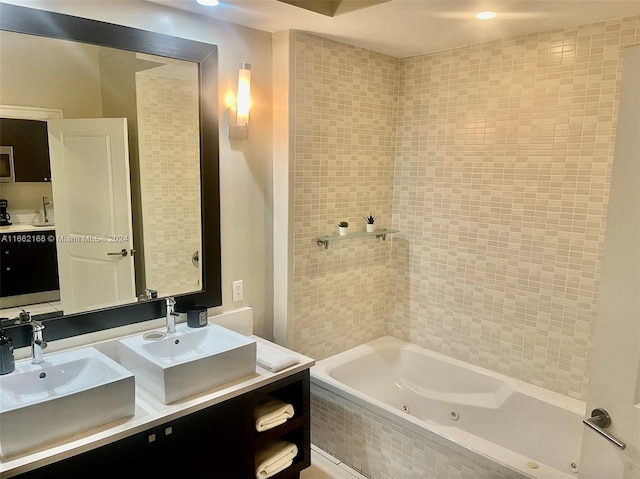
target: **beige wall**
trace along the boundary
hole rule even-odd
[[[66,118],[102,117],[102,111],[98,62],[99,48],[94,46],[32,36],[26,42],[25,35],[2,31],[0,35],[0,62],[3,66],[0,70],[0,85],[2,85],[0,104],[57,109],[62,109]],[[30,88],[24,88],[27,83]]]
[[[0,105],[61,109],[66,117],[102,117],[100,90],[100,78],[93,73],[98,71],[98,57],[99,51],[97,47],[50,40],[32,36],[26,42],[24,35],[2,31],[0,35],[0,79]],[[0,184],[0,197],[8,200],[10,212],[41,214],[43,195],[52,198],[51,183]],[[69,59],[75,59],[79,68],[70,67]],[[33,88],[25,89],[24,84],[29,84]],[[41,55],[42,50],[47,52],[46,56]],[[49,74],[43,75],[43,68]],[[20,65],[19,70],[13,67]]]
[[[0,198],[7,199],[9,207],[8,210],[11,215],[32,213],[34,220],[37,216],[37,221],[41,220],[40,216],[42,213],[42,198],[45,196],[52,198],[52,183],[47,183],[26,182],[24,183],[0,183]],[[12,222],[16,222],[18,217],[13,217]]]
[[[272,333],[272,265],[271,254],[272,244],[271,169],[272,131],[271,91],[272,84],[271,34],[226,23],[142,1],[127,1],[124,9],[123,2],[94,0],[86,2],[47,0],[14,0],[13,3],[129,26],[214,44],[218,46],[219,114],[221,203],[221,223],[223,311],[246,305],[254,308],[255,333],[270,337]],[[228,93],[236,93],[238,69],[241,62],[252,63],[252,102],[250,135],[248,141],[229,140],[227,133],[227,117],[225,99]],[[234,303],[231,299],[231,281],[244,279],[244,301]]]

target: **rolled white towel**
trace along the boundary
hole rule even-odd
[[[256,405],[254,412],[256,430],[260,432],[270,429],[284,423],[294,415],[294,409],[292,405],[271,397],[266,397]]]
[[[286,441],[276,441],[266,444],[256,452],[255,458],[256,466],[256,479],[266,479],[289,467],[298,453],[297,445]]]
[[[277,372],[288,367],[298,363],[299,361],[297,356],[283,352],[269,346],[257,342],[256,361],[260,366],[273,372]]]

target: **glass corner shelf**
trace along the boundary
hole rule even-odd
[[[371,237],[382,238],[383,241],[385,241],[388,234],[398,233],[400,231],[396,229],[379,229],[372,232],[366,232],[365,230],[357,231],[353,233],[349,233],[344,236],[338,234],[334,234],[322,236],[317,237],[316,241],[319,246],[324,246],[324,249],[328,249],[329,243],[331,241],[338,241],[347,240],[355,238]]]

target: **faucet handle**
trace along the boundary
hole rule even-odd
[[[30,312],[27,311],[23,309],[19,314],[18,318],[17,318],[21,324],[26,323],[30,323],[32,320]]]
[[[167,306],[175,306],[176,302],[174,298],[172,297],[168,297],[167,296],[166,301]]]
[[[147,300],[148,299],[153,299],[157,298],[157,291],[152,289],[146,288],[145,287],[145,292],[144,294]]]

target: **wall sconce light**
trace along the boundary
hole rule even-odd
[[[238,76],[238,87],[236,101],[236,105],[229,108],[229,139],[248,139],[249,123],[250,100],[251,66],[249,63],[241,63]]]

